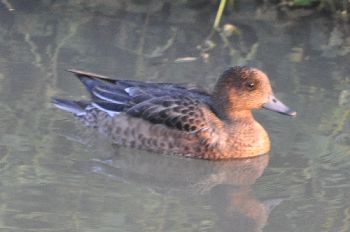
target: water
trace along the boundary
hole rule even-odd
[[[205,2],[165,1],[38,1],[2,0],[0,4],[0,181],[0,231],[200,231],[350,231],[350,195],[350,133],[349,120],[350,91],[349,60],[350,45],[348,25],[336,22],[326,17],[303,13],[305,17],[287,17],[273,9],[247,1],[240,3],[236,10],[224,16],[223,23],[233,23],[241,33],[228,37],[228,46],[224,37],[215,34],[209,38],[216,46],[204,51],[215,14],[216,7]],[[56,95],[72,98],[87,96],[80,83],[64,70],[74,68],[130,79],[182,82],[194,82],[210,87],[225,68],[237,64],[246,64],[259,67],[269,74],[277,96],[298,111],[298,117],[293,119],[262,110],[255,113],[258,119],[270,133],[273,145],[270,155],[243,161],[212,162],[171,157],[115,147],[94,132],[85,129],[69,115],[52,107],[49,98]],[[203,51],[209,55],[209,59],[203,59]]]

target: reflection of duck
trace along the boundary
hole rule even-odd
[[[202,198],[207,201],[213,211],[218,217],[217,226],[224,228],[216,231],[232,231],[232,227],[238,229],[233,231],[258,231],[265,226],[270,212],[274,206],[278,205],[282,200],[276,199],[265,201],[261,201],[256,198],[251,190],[250,186],[261,176],[268,163],[269,156],[267,155],[244,159],[235,159],[222,162],[212,162],[177,158],[166,156],[156,156],[129,150],[127,152],[135,152],[131,155],[117,155],[110,159],[85,161],[75,163],[75,169],[81,171],[95,172],[101,175],[105,175],[109,180],[114,179],[128,183],[136,184],[145,187],[151,191],[163,195],[184,198]]]
[[[223,73],[217,82],[212,94],[191,85],[182,85],[163,83],[148,83],[136,81],[129,81],[115,80],[99,75],[72,70],[84,84],[91,95],[92,101],[72,101],[57,99],[53,99],[53,103],[59,108],[72,112],[88,126],[95,127],[112,138],[115,143],[146,150],[184,155],[192,157],[215,160],[219,159],[251,157],[267,153],[270,149],[270,141],[266,132],[260,124],[254,120],[251,110],[262,107],[288,115],[295,115],[295,113],[274,97],[268,78],[263,72],[257,69],[246,67],[233,67]]]
[[[272,210],[281,203],[285,199],[281,198],[270,199],[262,201],[257,199],[251,192],[249,189],[241,189],[238,191],[232,191],[232,188],[218,188],[210,192],[211,202],[214,208],[218,215],[220,227],[220,231],[238,231],[261,232],[263,231],[263,229],[268,221],[268,218]]]
[[[91,170],[104,174],[108,173],[112,176],[127,180],[131,179],[132,181],[142,184],[152,185],[154,179],[158,180],[156,185],[162,188],[172,189],[185,188],[194,188],[194,191],[205,192],[215,186],[219,185],[242,186],[249,186],[255,183],[255,180],[261,176],[268,163],[269,156],[265,155],[252,158],[228,160],[224,162],[212,162],[161,156],[153,156],[136,151],[128,150],[128,153],[133,152],[132,155],[116,155],[109,159],[103,160],[94,160],[84,164],[81,168],[88,168],[87,172]]]

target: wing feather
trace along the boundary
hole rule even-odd
[[[214,111],[211,109],[212,104],[210,94],[204,90],[194,85],[162,83],[153,83],[129,80],[118,80],[92,73],[85,72],[77,70],[68,70],[75,74],[83,83],[90,94],[92,99],[92,105],[100,110],[107,112],[110,116],[124,112],[134,117],[138,117],[155,124],[163,124],[169,127],[183,131],[192,132],[203,129],[208,123],[202,110]]]
[[[202,129],[207,124],[207,120],[203,113],[203,108],[208,109],[209,107],[205,104],[196,99],[188,97],[183,96],[179,96],[171,97],[167,96],[165,97],[153,98],[136,105],[128,109],[126,113],[134,117],[138,117],[153,123],[159,123],[167,125],[169,127],[178,129],[183,131],[192,132]]]

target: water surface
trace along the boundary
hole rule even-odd
[[[293,18],[282,15],[273,8],[245,1],[223,17],[223,24],[228,23],[236,26],[239,32],[227,38],[217,33],[209,37],[217,6],[205,2],[185,3],[187,1],[36,1],[36,5],[30,1],[0,1],[0,186],[0,230],[5,232],[22,231],[231,231],[350,231],[350,195],[350,75],[349,64],[350,41],[348,25],[316,14]],[[53,108],[49,102],[52,95],[77,99],[86,96],[83,86],[65,70],[71,68],[86,70],[126,79],[179,82],[195,82],[210,88],[223,70],[237,64],[254,66],[262,69],[269,75],[277,96],[298,112],[298,117],[293,119],[262,110],[254,113],[269,132],[272,140],[272,149],[269,155],[247,160],[220,162],[212,162],[164,156],[141,151],[115,147],[95,133],[84,128],[68,114]]]

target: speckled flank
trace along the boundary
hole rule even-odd
[[[72,70],[83,83],[91,95],[91,102],[83,101],[72,101],[60,99],[52,99],[55,105],[76,115],[86,126],[95,128],[115,143],[129,147],[147,150],[159,153],[177,154],[183,156],[215,160],[233,158],[245,158],[265,154],[270,150],[270,141],[268,135],[262,126],[254,120],[251,109],[264,107],[286,114],[296,114],[282,103],[278,102],[274,96],[267,76],[259,70],[247,67],[234,67],[224,72],[217,82],[212,94],[192,85],[180,85],[165,83],[150,83],[135,81],[115,80],[99,75]],[[273,105],[276,101],[279,104]],[[272,98],[273,103],[269,102]]]
[[[262,143],[262,147],[257,147],[263,154],[269,151],[269,146],[265,147],[266,139],[268,142],[268,134],[256,136],[255,126],[263,128],[257,123],[251,130],[245,128],[251,124],[244,125],[242,128],[236,126],[235,130],[242,135],[233,140],[228,131],[220,121],[212,121],[212,126],[195,131],[182,131],[171,128],[163,124],[159,124],[147,123],[142,119],[134,117],[130,117],[124,113],[115,117],[111,117],[105,112],[96,110],[92,110],[79,119],[87,126],[97,128],[99,132],[112,139],[114,143],[128,147],[161,153],[176,154],[188,157],[216,160],[230,158],[232,152],[236,154],[236,158],[245,157],[256,156],[256,148],[251,146],[253,138]],[[212,113],[206,112],[207,116]]]

